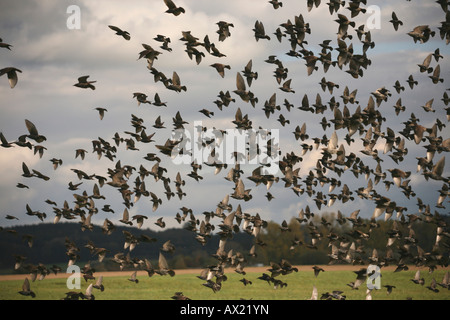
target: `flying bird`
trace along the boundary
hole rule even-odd
[[[38,130],[34,123],[27,119],[25,119],[25,123],[28,131],[30,133],[27,135],[25,135],[29,138],[36,141],[36,142],[41,143],[47,140],[48,139],[44,136],[39,134]]]
[[[11,89],[15,87],[18,81],[18,77],[17,72],[21,73],[23,72],[19,69],[12,67],[8,67],[0,69],[0,76],[6,74],[9,82],[10,86]]]
[[[254,31],[254,35],[257,42],[258,41],[261,39],[263,39],[270,40],[270,36],[268,36],[265,32],[265,31],[263,23],[257,20],[255,23],[254,29],[251,29]]]
[[[100,120],[103,120],[105,113],[105,112],[109,111],[105,108],[99,107],[96,107],[95,110],[97,110],[99,114]]]
[[[130,40],[131,37],[130,36],[129,32],[123,30],[118,27],[111,25],[107,26],[114,31],[117,33],[115,34],[121,36],[126,40]]]
[[[182,12],[183,14],[185,13],[185,9],[183,7],[179,7],[171,0],[164,0],[164,2],[168,8],[169,9],[164,12],[167,13],[172,14],[175,16],[179,16]]]
[[[27,296],[31,296],[33,298],[37,297],[36,296],[36,295],[30,288],[30,283],[28,279],[29,278],[25,278],[25,279],[22,286],[22,290],[18,292],[22,295]]]
[[[91,90],[95,90],[97,88],[92,84],[98,82],[96,81],[88,81],[89,76],[82,76],[78,78],[78,83],[74,84],[74,86],[85,89],[90,88]]]
[[[403,22],[397,18],[397,16],[395,12],[392,12],[392,19],[388,22],[392,23],[395,30],[396,31],[398,31],[398,27],[403,25]]]

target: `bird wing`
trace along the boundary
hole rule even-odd
[[[443,156],[436,164],[433,168],[433,173],[439,176],[441,176],[443,172],[445,164],[445,156]]]
[[[169,9],[175,9],[176,7],[175,3],[171,0],[164,0],[164,2]]]
[[[89,78],[89,76],[82,76],[78,78],[79,83],[83,83],[87,82],[87,78]]]
[[[37,136],[39,135],[36,127],[32,122],[26,119],[25,120],[26,126],[30,134],[30,135]]]
[[[113,30],[117,32],[122,33],[123,31],[119,28],[115,26],[111,25],[108,26],[108,27]]]
[[[180,85],[180,79],[177,73],[174,70],[173,74],[172,81],[174,85]]]
[[[237,89],[240,91],[246,91],[246,87],[245,82],[241,74],[239,73],[237,73],[236,82]]]
[[[30,284],[28,278],[25,278],[24,282],[22,286],[22,290],[26,292],[26,291],[30,291]]]
[[[165,270],[169,269],[167,261],[165,257],[160,253],[159,256],[159,269]]]

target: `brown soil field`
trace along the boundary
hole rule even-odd
[[[352,265],[321,265],[320,267],[327,271],[355,271],[368,266]],[[129,276],[130,270],[125,271],[97,272],[93,275],[97,277],[103,275],[104,277],[123,276]],[[0,281],[11,280],[21,280],[28,275],[26,274],[14,274],[10,275],[0,275]],[[195,274],[199,275],[202,269],[177,269],[179,270],[174,270],[176,274]],[[268,266],[264,266],[260,267],[246,267],[244,271],[252,273],[252,272],[261,273],[267,272]],[[46,279],[67,278],[71,275],[67,273],[58,273],[57,275],[51,274],[46,276]],[[298,268],[299,272],[304,271],[310,272],[313,266],[311,265],[301,265],[296,267]],[[383,270],[395,270],[396,266],[389,266],[387,267],[383,267]],[[225,273],[233,273],[235,269],[231,268],[225,269]],[[415,270],[420,268],[413,266],[408,266],[410,270]],[[144,273],[146,271],[140,271]]]

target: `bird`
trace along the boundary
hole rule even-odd
[[[129,213],[127,208],[125,208],[123,212],[122,219],[119,220],[120,222],[128,225],[132,225],[133,224],[132,221],[129,221]]]
[[[272,4],[273,8],[276,9],[277,9],[283,6],[283,3],[281,1],[275,0],[269,0],[271,1],[267,1],[271,4]]]
[[[25,119],[25,121],[26,127],[29,133],[29,134],[25,136],[39,143],[41,143],[47,140],[48,139],[44,136],[39,134],[37,128],[34,123],[27,119]]]
[[[97,110],[99,114],[100,120],[103,120],[105,113],[105,112],[109,111],[105,108],[99,107],[96,107],[95,110]]]
[[[425,283],[425,281],[423,277],[421,279],[420,274],[420,270],[417,270],[413,279],[410,279],[413,283],[418,284],[423,286]]]
[[[436,293],[439,292],[439,288],[438,290],[435,278],[432,278],[430,285],[426,287],[429,289],[429,290]]]
[[[138,282],[139,284],[139,279],[137,279],[137,271],[134,271],[131,275],[129,279],[128,277],[128,280],[137,284]]]
[[[0,145],[4,148],[9,148],[14,147],[13,143],[8,142],[8,141],[5,137],[1,131],[0,133],[0,140],[1,144]]]
[[[156,223],[155,221],[155,225],[160,226],[158,227],[164,228],[166,225],[164,221],[163,222],[163,217],[160,218],[158,218]]]
[[[440,78],[440,66],[439,64],[434,68],[433,75],[429,76],[429,77],[432,81],[433,84],[443,83],[444,81],[444,79],[442,78]]]
[[[3,40],[4,39],[0,38],[0,48],[5,48],[11,51],[11,49],[12,45],[7,43],[3,42]]]
[[[236,87],[237,89],[233,91],[236,94],[245,102],[250,102],[253,106],[257,101],[257,97],[256,99],[251,91],[247,91],[245,81],[241,74],[237,71],[236,80]]]
[[[291,84],[291,80],[293,79],[288,79],[290,80],[285,81],[280,89],[281,90],[285,92],[291,93],[295,93],[295,92],[290,86]]]
[[[179,7],[171,0],[164,0],[164,2],[168,8],[165,12],[165,13],[172,14],[175,16],[178,16],[183,13],[183,14],[185,13],[185,9],[183,7]]]
[[[407,82],[412,90],[414,87],[414,85],[418,85],[418,81],[414,80],[413,75],[410,75],[407,80]]]
[[[257,42],[261,39],[263,39],[270,40],[270,36],[268,36],[265,32],[264,26],[263,23],[258,20],[255,23],[253,31],[254,31],[254,35]]]
[[[88,88],[92,90],[94,90],[97,88],[92,84],[98,82],[96,81],[90,81],[86,80],[91,76],[88,75],[86,76],[82,76],[78,78],[78,83],[74,84],[75,87],[86,89]]]
[[[398,31],[398,27],[401,26],[403,26],[403,22],[400,20],[398,18],[395,12],[392,12],[391,17],[393,18],[388,22],[392,23],[395,30],[396,31]]]
[[[181,85],[180,77],[178,75],[176,71],[173,72],[172,80],[171,84],[167,85],[166,87],[170,90],[177,91],[175,92],[187,91],[187,87],[183,85]]]
[[[238,280],[244,284],[244,286],[251,285],[252,283],[253,282],[245,278],[241,278],[243,279]]]
[[[424,106],[421,107],[427,112],[435,112],[435,111],[432,107],[432,105],[434,101],[434,99],[432,99],[427,102],[426,102]]]
[[[139,229],[141,228],[145,219],[149,219],[147,218],[149,217],[142,215],[137,214],[139,215],[134,215],[132,216],[132,220],[136,220],[137,225]]]
[[[256,72],[252,71],[252,68],[253,62],[251,58],[249,61],[242,72],[247,81],[248,86],[251,87],[253,80],[257,80],[258,76],[258,72]]]
[[[311,11],[315,6],[316,8],[320,6],[321,0],[307,0],[307,7],[308,11]]]
[[[161,249],[164,252],[173,253],[175,251],[175,247],[172,243],[171,240],[167,240],[169,241],[166,241],[163,245]]]
[[[33,298],[37,297],[36,296],[36,294],[32,291],[30,287],[30,283],[27,277],[26,277],[24,281],[22,286],[22,290],[18,292],[20,293],[19,294],[26,296],[31,296]]]
[[[159,255],[159,259],[158,261],[159,269],[154,271],[162,276],[166,275],[170,275],[171,277],[175,276],[175,271],[169,268],[167,261],[163,254],[160,251]]]
[[[103,292],[105,288],[104,289],[103,281],[103,277],[102,275],[98,277],[95,284],[94,283],[92,287],[101,291],[102,292]]]
[[[423,64],[418,64],[419,68],[419,71],[422,73],[426,72],[427,73],[431,73],[433,70],[432,66],[431,68],[430,66],[431,60],[433,56],[433,54],[431,53],[427,55],[427,56],[422,63]]]
[[[215,32],[219,35],[219,41],[226,41],[224,40],[231,36],[230,29],[228,28],[233,27],[234,27],[234,24],[222,20],[216,23],[220,29]]]
[[[0,76],[6,74],[10,85],[11,90],[12,89],[16,86],[18,81],[18,77],[17,73],[22,73],[22,71],[21,70],[14,67],[8,67],[0,69]]]
[[[387,290],[387,295],[390,295],[392,293],[393,289],[397,288],[395,287],[397,286],[389,285],[384,285],[383,288],[384,286]]]
[[[323,268],[316,266],[311,267],[313,268],[315,277],[317,277],[318,276],[320,272],[325,272],[325,270]]]
[[[421,25],[414,27],[414,29],[406,34],[413,38],[415,44],[416,43],[418,42],[422,43],[426,43],[431,38],[429,37],[434,37],[435,33],[435,31],[431,31],[431,30],[428,25]]]
[[[215,63],[209,66],[215,68],[221,77],[224,78],[225,76],[225,69],[231,69],[230,65],[227,65],[219,63]]]
[[[450,287],[450,275],[448,271],[445,274],[441,283],[439,283],[437,284],[441,286],[441,287],[449,289]]]
[[[123,30],[118,27],[112,25],[108,25],[109,28],[116,32],[116,35],[122,36],[125,40],[129,41],[131,38],[129,32]]]
[[[175,300],[191,300],[190,298],[186,296],[181,292],[175,292],[175,293],[171,298]]]
[[[433,166],[431,171],[427,171],[422,173],[427,181],[429,179],[438,180],[447,180],[448,182],[448,178],[441,177],[444,171],[445,163],[445,156],[442,156],[440,160],[436,162],[437,163]]]

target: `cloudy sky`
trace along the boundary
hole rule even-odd
[[[279,26],[301,14],[310,27],[312,33],[306,35],[304,48],[319,56],[322,40],[329,40],[332,47],[337,49],[337,13],[330,14],[326,2],[308,12],[305,1],[284,0],[283,7],[275,10],[267,1],[243,1],[175,0],[186,11],[178,17],[165,13],[167,8],[162,0],[125,2],[121,1],[24,1],[5,0],[0,3],[0,39],[12,45],[11,50],[0,48],[0,68],[13,67],[21,70],[16,88],[11,89],[5,75],[0,78],[0,130],[10,143],[27,132],[24,119],[30,120],[47,139],[42,144],[46,149],[42,158],[25,147],[0,148],[0,225],[5,226],[40,222],[37,218],[25,215],[27,203],[34,210],[47,213],[47,222],[53,221],[53,208],[44,201],[50,198],[61,207],[65,199],[73,206],[73,193],[91,193],[95,181],[79,180],[71,168],[104,176],[120,160],[122,165],[143,166],[150,170],[154,163],[142,158],[152,151],[162,158],[161,166],[168,169],[166,175],[173,182],[178,171],[186,182],[183,190],[187,195],[181,200],[176,197],[167,202],[161,181],[157,182],[150,176],[146,180],[147,189],[157,194],[164,203],[153,213],[150,200],[142,197],[130,210],[130,214],[144,214],[150,218],[144,226],[156,229],[153,223],[161,216],[171,228],[179,225],[173,218],[182,206],[192,208],[195,214],[215,210],[218,203],[233,190],[234,184],[224,179],[230,167],[214,175],[214,169],[205,165],[199,173],[204,177],[199,183],[186,175],[191,171],[190,165],[175,165],[155,148],[155,144],[163,144],[171,135],[172,119],[178,111],[187,123],[186,129],[194,134],[194,122],[201,121],[203,125],[224,130],[234,128],[232,121],[238,107],[251,119],[254,128],[279,129],[281,151],[301,154],[301,141],[296,141],[292,133],[297,125],[307,124],[308,144],[312,144],[312,137],[332,136],[334,127],[323,130],[320,124],[321,118],[334,119],[329,107],[323,115],[293,109],[289,113],[283,105],[285,98],[297,108],[306,94],[311,105],[319,93],[325,105],[334,96],[342,111],[344,104],[340,98],[346,85],[350,91],[357,90],[358,103],[346,105],[352,114],[358,106],[365,108],[373,91],[384,86],[393,94],[379,108],[386,120],[382,126],[382,132],[391,127],[397,135],[413,112],[428,129],[439,119],[446,124],[445,106],[441,99],[447,88],[449,48],[439,35],[438,28],[446,15],[435,1],[370,1],[380,9],[380,28],[370,30],[375,47],[366,51],[371,64],[361,77],[354,79],[343,69],[332,67],[325,73],[321,66],[308,77],[304,59],[291,57],[286,54],[292,47],[285,37],[280,44],[273,33]],[[280,182],[269,190],[275,198],[269,202],[265,197],[267,190],[246,179],[256,166],[242,166],[245,188],[251,188],[252,200],[247,202],[229,199],[235,209],[239,203],[245,212],[258,213],[266,220],[289,220],[308,204],[315,213],[340,210],[345,214],[361,208],[361,216],[370,218],[375,206],[372,201],[360,199],[354,192],[355,201],[317,208],[313,200],[305,194],[297,196]],[[382,169],[397,168],[411,172],[410,184],[417,196],[408,199],[395,185],[387,192],[381,182],[375,190],[409,209],[407,213],[417,213],[417,197],[434,208],[442,182],[425,180],[417,168],[417,158],[426,156],[425,144],[407,140],[408,155],[404,161],[397,164],[387,155],[382,154],[384,140],[380,139],[375,148],[379,151]],[[115,133],[128,138],[126,133],[134,130],[130,123],[132,115],[142,118],[148,134],[155,133],[153,144],[137,144],[139,151],[126,150],[124,145],[118,147],[115,160],[111,161],[92,152],[92,141],[101,138],[111,142]],[[138,59],[144,43],[161,52],[153,66],[170,77],[175,70],[188,91],[179,93],[166,89],[161,82],[156,83],[148,69],[145,59]],[[225,56],[217,58],[198,48],[206,54],[199,65],[187,56],[185,44],[180,39],[183,31],[189,31],[202,42],[206,35]],[[259,99],[254,108],[234,94],[237,73],[242,72],[250,59],[259,76],[249,88]],[[99,209],[109,203],[116,214],[100,211],[92,220],[100,224],[106,218],[116,222],[120,218],[125,206],[116,190],[106,185],[100,190],[107,200],[95,200]],[[438,48],[443,57],[439,62],[444,83],[433,84],[426,74],[420,73],[417,65]],[[295,93],[283,92],[273,76],[275,66],[264,61],[274,54],[288,70],[288,78]],[[374,170],[377,162],[359,151],[363,149],[360,135],[354,134],[355,143],[349,145],[344,141],[346,129],[336,132],[347,153],[353,152]],[[416,43],[406,34],[418,25],[428,25],[437,35],[424,44]],[[309,151],[298,165],[302,179],[314,168],[321,155],[321,149]],[[326,174],[348,184],[352,191],[366,186],[368,181],[347,171],[340,177],[330,171]],[[168,106],[138,105],[133,92],[144,92],[152,102],[156,92]],[[220,91],[229,91],[236,101],[220,111],[214,103]],[[262,109],[265,103],[274,93],[281,108],[267,119]],[[22,163],[50,177],[50,181],[22,177]],[[232,22],[231,36],[224,41],[218,41],[218,21]],[[379,18],[373,10],[352,18],[357,28],[363,24],[368,32],[367,20]],[[79,77],[85,75],[95,81],[96,91],[73,87]],[[271,40],[255,40],[253,29],[257,20],[262,22]],[[353,43],[354,54],[362,54],[362,45],[351,26],[346,44]],[[159,34],[170,37],[171,52],[162,50],[154,39]],[[319,83],[323,77],[340,85],[332,93],[322,91]],[[115,25],[130,33],[131,39],[127,41],[113,32],[107,25]],[[230,65],[223,79],[211,66],[214,62]],[[396,33],[389,21],[394,10],[403,24]],[[393,106],[400,97],[407,110],[396,116]],[[152,125],[159,114],[168,129],[154,129]],[[410,74],[420,83],[413,91],[406,81]],[[432,98],[435,112],[425,112],[421,107]],[[75,150],[81,148],[87,150],[85,161],[75,157]],[[63,159],[63,164],[55,171],[50,163],[51,158]],[[398,95],[393,86],[398,79],[406,90]],[[68,182],[83,183],[76,192],[68,189]],[[107,108],[105,116],[101,121],[95,107]],[[280,114],[290,121],[285,127],[276,120]],[[199,112],[202,108],[215,112],[210,119]],[[79,17],[79,28],[69,28],[70,23]],[[350,17],[350,11],[343,6],[338,13]],[[4,219],[7,214],[16,216],[20,221]],[[448,139],[448,127],[438,134]],[[30,187],[25,189],[16,187],[19,182]],[[79,13],[69,10],[71,5],[77,6]],[[336,61],[337,51],[332,50],[332,58]],[[327,195],[326,187],[316,189]],[[438,154],[435,162],[445,154]],[[439,64],[433,59],[431,66]],[[447,166],[444,175],[449,176]]]

